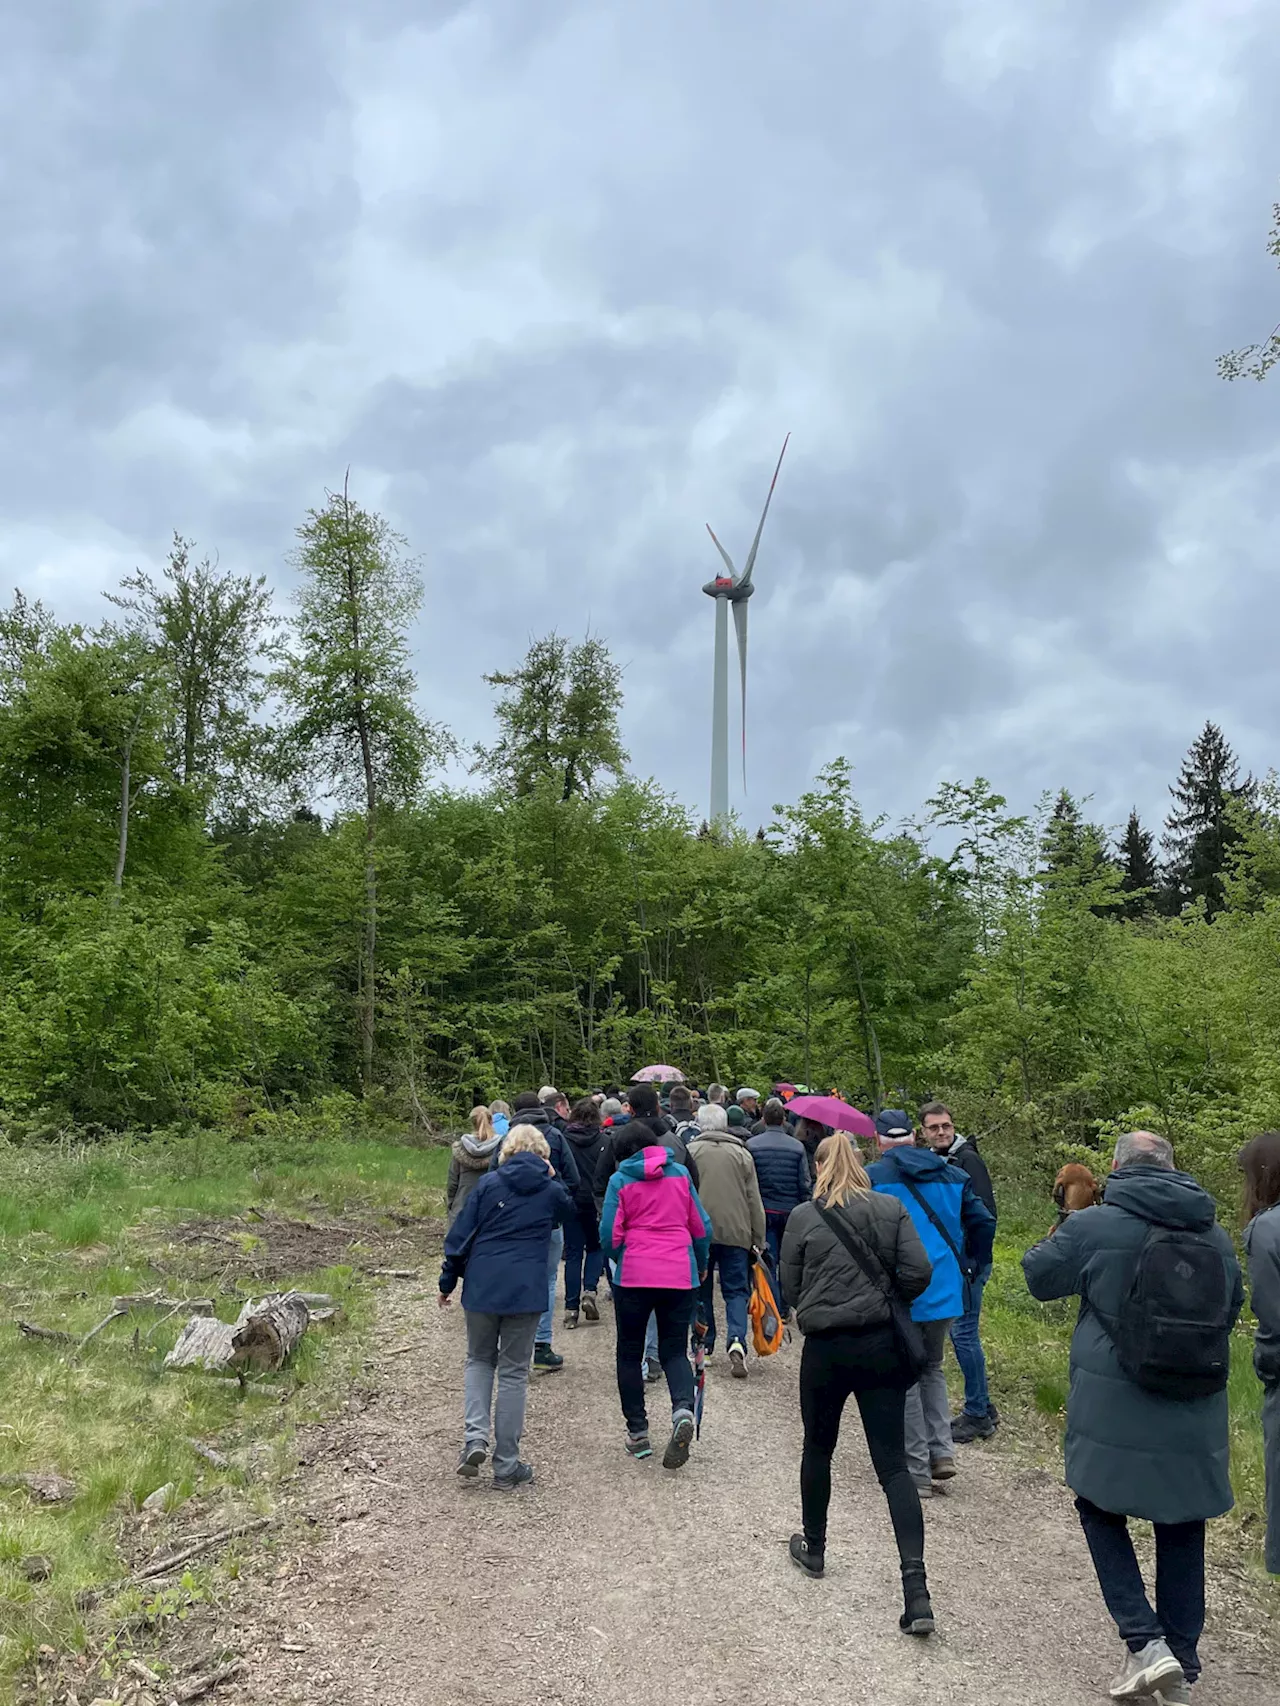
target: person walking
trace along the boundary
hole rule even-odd
[[[976,1195],[967,1175],[931,1151],[915,1147],[912,1123],[902,1110],[885,1110],[875,1118],[880,1158],[868,1171],[874,1189],[897,1196],[912,1219],[932,1265],[933,1275],[929,1288],[912,1304],[912,1315],[921,1328],[927,1354],[925,1370],[906,1398],[906,1437],[908,1462],[919,1494],[926,1498],[956,1474],[950,1410],[943,1361],[950,1325],[964,1313],[968,1278],[990,1263],[996,1221]]]
[[[572,1148],[536,1092],[526,1091],[517,1095],[512,1105],[514,1122],[528,1125],[541,1132],[549,1147],[550,1160],[555,1173],[565,1185],[571,1196],[576,1198],[581,1184]],[[546,1306],[540,1320],[534,1346],[533,1363],[535,1370],[546,1373],[560,1371],[565,1359],[552,1348],[557,1283],[564,1250],[564,1232],[562,1224],[556,1224],[549,1247]]]
[[[1240,1152],[1239,1160],[1245,1176],[1244,1229],[1253,1312],[1257,1321],[1253,1358],[1255,1371],[1264,1388],[1262,1415],[1264,1450],[1266,1522],[1265,1565],[1270,1574],[1280,1574],[1280,1132],[1265,1132],[1252,1139]]]
[[[690,1145],[689,1154],[697,1168],[699,1194],[712,1222],[713,1236],[699,1303],[699,1320],[706,1326],[705,1349],[709,1357],[714,1351],[716,1332],[714,1303],[715,1275],[719,1273],[725,1312],[730,1369],[734,1379],[747,1377],[748,1298],[750,1286],[750,1253],[764,1247],[766,1234],[765,1213],[753,1161],[743,1142],[730,1131],[724,1107],[712,1102],[699,1110],[697,1120],[701,1135]]]
[[[471,1130],[453,1143],[445,1193],[447,1224],[451,1225],[482,1176],[489,1171],[503,1138],[495,1129],[490,1109],[482,1104],[472,1108],[469,1118]]]
[[[807,1154],[802,1144],[785,1131],[785,1106],[780,1100],[770,1099],[764,1107],[762,1133],[747,1139],[747,1148],[755,1168],[766,1220],[766,1240],[777,1278],[779,1308],[785,1321],[790,1315],[790,1303],[781,1277],[780,1254],[783,1237],[790,1213],[810,1197],[813,1183]]]
[[[804,1440],[801,1468],[802,1533],[791,1536],[790,1555],[799,1567],[815,1577],[824,1571],[832,1459],[847,1398],[856,1398],[873,1466],[887,1503],[899,1553],[904,1593],[903,1629],[918,1636],[932,1632],[934,1625],[925,1572],[924,1527],[919,1497],[907,1463],[905,1439],[905,1398],[913,1381],[892,1322],[891,1294],[910,1304],[928,1288],[933,1270],[909,1213],[894,1196],[875,1193],[854,1149],[842,1134],[823,1142],[813,1199],[793,1210],[783,1238],[781,1268],[804,1338],[799,1381]]]
[[[1075,1295],[1082,1299],[1072,1341],[1064,1465],[1105,1602],[1127,1651],[1123,1668],[1110,1687],[1113,1699],[1185,1704],[1201,1668],[1197,1646],[1204,1622],[1205,1521],[1230,1509],[1227,1379],[1232,1328],[1244,1301],[1241,1274],[1229,1237],[1216,1223],[1214,1199],[1190,1176],[1175,1169],[1173,1148],[1162,1136],[1138,1130],[1118,1139],[1102,1205],[1078,1211],[1022,1257],[1030,1293],[1042,1302]],[[1128,1527],[1130,1517],[1154,1523],[1156,1607],[1150,1606]]]
[[[640,1460],[652,1455],[646,1407],[642,1357],[648,1324],[656,1318],[657,1358],[667,1382],[672,1408],[672,1431],[662,1460],[665,1467],[675,1469],[686,1464],[694,1431],[694,1375],[687,1351],[697,1287],[706,1268],[713,1229],[686,1168],[673,1161],[668,1147],[655,1143],[643,1122],[637,1121],[629,1128],[631,1149],[621,1157],[608,1186],[601,1225],[601,1240],[615,1266],[614,1287],[617,1385],[627,1432],[626,1450]]]
[[[990,1398],[986,1360],[981,1340],[980,1325],[984,1292],[993,1270],[990,1262],[973,1274],[967,1289],[964,1312],[952,1325],[950,1338],[966,1386],[963,1408],[952,1418],[952,1439],[959,1445],[991,1437],[999,1423],[999,1413]],[[967,1174],[975,1192],[994,1219],[998,1219],[991,1175],[973,1140],[957,1134],[951,1110],[942,1102],[931,1102],[921,1106],[918,1117],[925,1146]]]
[[[565,1326],[576,1329],[582,1314],[589,1323],[600,1320],[597,1290],[603,1270],[604,1258],[600,1240],[598,1215],[593,1190],[594,1175],[605,1138],[600,1122],[599,1109],[593,1097],[587,1096],[574,1105],[563,1135],[572,1151],[579,1176],[579,1186],[574,1195],[576,1213],[567,1220],[564,1230]]]
[[[448,1308],[460,1277],[468,1346],[464,1385],[464,1440],[456,1472],[464,1478],[476,1478],[488,1452],[491,1420],[493,1432],[493,1475],[495,1488],[508,1491],[534,1480],[533,1468],[518,1457],[523,1428],[531,1357],[546,1294],[546,1274],[552,1235],[574,1210],[569,1193],[553,1172],[546,1137],[530,1125],[516,1125],[501,1144],[498,1169],[479,1180],[447,1234],[438,1286],[438,1306]]]

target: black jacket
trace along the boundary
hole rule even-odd
[[[579,1187],[574,1191],[574,1201],[581,1211],[596,1213],[593,1188],[597,1166],[606,1140],[612,1134],[597,1124],[581,1124],[570,1122],[564,1129],[564,1138],[573,1153],[580,1177]]]
[[[780,1276],[785,1295],[795,1303],[799,1326],[806,1333],[886,1325],[891,1317],[884,1291],[874,1284],[824,1220],[815,1202],[799,1205],[789,1216],[780,1254]],[[861,1191],[831,1212],[845,1221],[879,1257],[903,1299],[911,1303],[929,1287],[933,1269],[909,1213],[897,1199],[885,1193]]]
[[[549,1145],[551,1163],[557,1177],[562,1181],[576,1202],[582,1182],[572,1148],[557,1125],[550,1118],[546,1109],[539,1108],[516,1111],[510,1117],[510,1131],[523,1124],[537,1128]],[[501,1149],[499,1145],[491,1162],[490,1171],[497,1171]]]
[[[603,1141],[596,1165],[593,1186],[594,1202],[597,1214],[602,1213],[609,1182],[619,1163],[618,1152],[624,1145],[629,1147],[637,1134],[635,1127],[643,1127],[652,1134],[654,1145],[668,1148],[677,1163],[687,1169],[695,1189],[700,1185],[697,1166],[682,1138],[670,1129],[665,1118],[660,1114],[651,1119],[633,1118],[620,1127],[610,1127],[602,1131]]]
[[[975,1193],[994,1217],[997,1213],[993,1186],[989,1171],[972,1138],[957,1136],[950,1149],[945,1152],[945,1159],[968,1174]]]

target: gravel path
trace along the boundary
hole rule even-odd
[[[736,1383],[719,1356],[710,1364],[703,1439],[680,1474],[625,1458],[613,1374],[613,1323],[556,1334],[566,1369],[533,1381],[524,1450],[537,1469],[537,1486],[507,1496],[456,1478],[464,1331],[458,1311],[443,1317],[416,1286],[387,1293],[368,1407],[318,1431],[309,1450],[308,1505],[324,1512],[315,1543],[286,1571],[260,1615],[250,1651],[249,1699],[326,1706],[687,1706],[687,1702],[888,1706],[925,1699],[999,1706],[1045,1701],[1074,1706],[1103,1700],[1118,1657],[1068,1495],[1053,1475],[1020,1465],[1008,1446],[966,1448],[952,1493],[927,1505],[928,1561],[940,1633],[924,1643],[900,1635],[896,1558],[888,1522],[853,1409],[836,1463],[826,1579],[808,1581],[788,1561],[785,1542],[798,1523],[798,1341]],[[1273,1667],[1229,1576],[1215,1576],[1199,1706],[1280,1706]],[[666,1412],[665,1387],[650,1409],[654,1427]]]

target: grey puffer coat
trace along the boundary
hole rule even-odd
[[[780,1278],[785,1295],[795,1303],[799,1326],[805,1334],[888,1324],[891,1310],[882,1290],[870,1279],[822,1217],[816,1202],[805,1202],[794,1209],[788,1219],[780,1255]],[[910,1215],[896,1196],[866,1191],[855,1193],[833,1211],[881,1258],[905,1302],[913,1302],[929,1285],[933,1270]]]
[[[1105,1186],[1103,1205],[1074,1212],[1055,1233],[1025,1253],[1022,1266],[1031,1294],[1042,1301],[1076,1295],[1082,1300],[1072,1342],[1065,1450],[1066,1481],[1073,1491],[1106,1511],[1173,1525],[1225,1514],[1234,1502],[1229,1476],[1227,1391],[1193,1399],[1174,1399],[1148,1391],[1126,1377],[1102,1318],[1116,1322],[1131,1285],[1137,1254],[1151,1225],[1210,1233],[1221,1252],[1234,1321],[1243,1303],[1242,1279],[1231,1241],[1216,1223],[1214,1199],[1186,1173],[1137,1164],[1112,1172]]]

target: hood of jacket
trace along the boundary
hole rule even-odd
[[[501,1164],[496,1175],[503,1189],[510,1189],[520,1195],[531,1195],[551,1182],[552,1177],[544,1159],[525,1150],[514,1154]]]
[[[628,1181],[662,1178],[665,1167],[673,1164],[672,1154],[666,1148],[655,1146],[638,1151],[619,1164],[617,1171]]]
[[[963,1148],[968,1147],[977,1152],[977,1147],[973,1140],[965,1136],[957,1134],[943,1157],[948,1159],[958,1154]]]
[[[588,1150],[601,1141],[604,1129],[599,1125],[593,1125],[571,1122],[563,1128],[563,1135],[577,1149]]]
[[[1212,1196],[1189,1175],[1183,1172],[1147,1166],[1128,1166],[1111,1173],[1104,1186],[1104,1204],[1120,1208],[1153,1224],[1199,1232],[1207,1231],[1216,1221],[1216,1206]]]
[[[510,1116],[510,1129],[514,1130],[519,1125],[526,1124],[545,1132],[552,1122],[546,1109],[541,1106],[533,1108],[515,1111]]]
[[[492,1139],[481,1141],[472,1133],[465,1133],[458,1140],[459,1159],[464,1161],[469,1158],[481,1166],[486,1165],[503,1141],[503,1134],[495,1134]]]
[[[873,1179],[889,1177],[894,1170],[900,1177],[913,1183],[922,1184],[938,1180],[952,1166],[947,1158],[932,1151],[904,1144],[889,1150],[868,1170]]]

